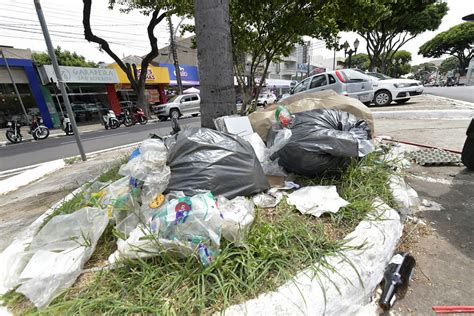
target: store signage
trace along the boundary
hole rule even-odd
[[[60,71],[64,82],[69,83],[118,83],[119,81],[116,73],[114,69],[104,68],[70,67],[72,66],[60,66]],[[40,67],[40,74],[43,84],[49,83],[52,79],[53,82],[57,82],[57,79],[55,75],[54,70],[52,65],[45,65]]]
[[[297,70],[301,72],[307,72],[308,70],[308,64],[306,63],[299,63],[301,64],[297,64]]]
[[[153,69],[148,68],[147,71],[146,80],[156,80],[156,78],[152,70]],[[137,73],[138,77],[139,77],[141,73],[141,69],[137,69]]]
[[[197,66],[185,65],[180,65],[180,71],[181,79],[183,83],[187,82],[189,83],[194,82],[191,84],[199,84],[199,81],[198,70]],[[169,64],[163,63],[164,64],[160,64],[160,66],[167,67],[169,72],[171,82],[176,80],[176,73],[175,68],[173,64]]]

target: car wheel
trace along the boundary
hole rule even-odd
[[[179,119],[180,115],[180,113],[178,109],[172,109],[170,112],[170,117],[173,119]]]
[[[410,100],[410,98],[405,98],[407,99],[403,99],[395,100],[395,102],[399,104],[403,104]]]
[[[168,117],[160,116],[159,119],[161,121],[165,121],[169,118]]]
[[[391,93],[387,90],[380,90],[375,94],[374,101],[375,105],[380,106],[385,106],[389,105],[392,101],[392,98]]]

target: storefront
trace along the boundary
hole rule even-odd
[[[166,67],[158,67],[149,65],[147,71],[146,82],[146,96],[149,104],[157,104],[166,103],[167,100],[164,91],[164,87],[170,84],[170,76]],[[115,63],[114,63],[106,67],[114,70],[117,74],[119,83],[116,87],[117,94],[120,104],[127,104],[136,103],[137,99],[136,93],[131,87],[129,79],[123,70]],[[138,73],[140,72],[140,67],[137,65]]]
[[[78,124],[87,124],[100,122],[102,115],[106,113],[109,109],[117,110],[114,107],[118,106],[118,101],[114,86],[119,82],[116,72],[112,69],[104,68],[92,68],[80,67],[60,66],[61,74],[66,85],[69,101]],[[62,96],[57,86],[57,80],[52,65],[45,65],[38,68],[43,86],[45,97],[49,102],[53,103],[56,111],[61,115],[66,112]]]
[[[18,120],[25,125],[27,121],[22,110],[21,105],[6,67],[5,58],[7,62],[25,108],[29,117],[40,114],[46,126],[53,127],[53,122],[52,113],[56,122],[58,116],[54,117],[54,108],[49,109],[41,90],[41,86],[31,58],[31,53],[29,50],[0,47],[4,53],[5,59],[0,57],[0,127],[5,127],[8,120]]]
[[[199,82],[198,67],[189,65],[179,65],[181,77],[182,85],[185,86],[199,86]],[[166,67],[168,69],[170,80],[170,86],[176,86],[177,82],[175,68],[173,64],[165,63],[160,63],[160,66]]]

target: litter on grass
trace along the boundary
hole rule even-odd
[[[43,227],[33,239],[27,251],[31,259],[23,261],[26,265],[19,276],[19,286],[16,291],[23,294],[34,303],[36,307],[41,308],[47,305],[64,289],[70,287],[81,273],[83,266],[91,256],[95,249],[98,240],[108,224],[108,218],[101,209],[86,207],[71,214],[55,216]],[[21,272],[17,270],[9,273]]]
[[[350,203],[341,198],[338,193],[335,186],[307,186],[309,187],[304,187],[288,195],[288,204],[293,205],[303,214],[310,214],[319,218],[324,213],[330,212],[331,213],[337,213],[340,208],[346,206]]]
[[[392,193],[393,198],[398,205],[398,211],[404,215],[407,215],[412,213],[419,207],[420,203],[417,192],[407,184],[404,179],[400,176],[392,175],[389,179],[389,187]]]

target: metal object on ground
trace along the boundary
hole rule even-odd
[[[413,159],[416,163],[423,166],[436,165],[458,165],[461,161],[461,156],[458,154],[451,153],[441,149],[427,149],[423,150],[415,151],[405,154],[410,158]]]

